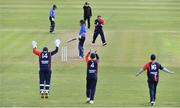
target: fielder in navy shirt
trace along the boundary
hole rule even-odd
[[[103,18],[99,15],[98,14],[97,18],[94,23],[95,24],[95,28],[94,31],[92,44],[94,45],[97,37],[98,37],[99,33],[100,34],[102,42],[103,47],[104,46],[107,45],[104,33],[103,29],[104,23],[104,19],[101,19]]]
[[[37,49],[37,42],[33,41],[32,43],[33,49],[33,53],[39,57],[39,69],[40,67],[39,74],[39,80],[40,88],[41,98],[48,98],[50,89],[51,73],[52,72],[51,69],[51,57],[57,53],[60,45],[60,40],[57,39],[55,42],[56,47],[54,51],[49,52],[47,47],[44,47],[42,52],[37,50],[36,47]]]
[[[156,95],[156,91],[157,85],[159,81],[159,70],[161,70],[168,73],[172,74],[175,73],[162,66],[156,61],[156,57],[153,53],[150,57],[150,59],[151,61],[144,65],[136,75],[137,76],[141,74],[142,72],[143,74],[143,71],[147,70],[147,74],[148,80],[147,79],[149,89],[150,97],[150,102],[151,106],[155,105]]]
[[[87,70],[87,74],[86,81],[87,81],[86,85],[86,89],[87,103],[93,104],[94,103],[94,99],[96,88],[97,79],[98,69],[99,56],[98,55],[95,51],[95,53],[92,53],[90,50],[86,55]]]

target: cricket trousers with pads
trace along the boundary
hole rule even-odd
[[[39,78],[40,82],[39,80],[40,86],[40,93],[47,92],[45,93],[49,93],[50,88],[51,74],[51,70],[47,68],[42,68],[44,69],[40,69],[39,74]]]
[[[148,84],[150,96],[150,102],[154,101],[155,103],[156,97],[156,90],[158,82],[156,81],[148,81]]]
[[[97,36],[100,34],[102,42],[102,43],[106,43],[106,42],[103,29],[101,28],[95,28],[94,32],[93,39],[92,43],[95,43]]]
[[[96,89],[97,78],[88,78],[87,76],[86,81],[87,79],[86,90],[86,95],[89,99],[90,97],[90,100],[94,100],[95,93]]]
[[[83,48],[85,40],[85,37],[81,37],[80,39],[79,37],[79,42],[78,46],[79,52],[79,56],[83,58],[84,56],[84,48]]]
[[[55,21],[51,20],[53,19],[53,17],[49,17],[50,23],[51,23],[50,28],[50,32],[53,32],[55,27]]]

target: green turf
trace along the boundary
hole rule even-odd
[[[60,60],[60,53],[53,58],[52,68],[53,72],[52,76],[51,93],[50,98],[46,100],[40,99],[39,93],[38,74],[38,58],[32,54],[31,40],[36,40],[38,43],[38,49],[42,49],[43,46],[47,46],[52,50],[54,47],[54,40],[59,37],[62,41],[62,42],[77,35],[79,28],[79,21],[82,17],[82,7],[84,3],[84,0],[0,0],[0,77],[0,107],[43,107],[47,106],[51,107],[60,106],[68,106],[72,107],[87,106],[100,106],[133,107],[148,107],[149,97],[145,73],[136,79],[135,74],[144,63],[148,62],[150,53],[154,53],[157,54],[158,61],[163,65],[176,72],[173,76],[162,72],[160,74],[160,82],[158,86],[156,107],[180,107],[180,72],[179,74],[180,68],[180,43],[179,45],[180,37],[180,1],[178,0],[91,0],[90,3],[93,9],[92,27],[88,32],[88,36],[85,45],[85,52],[91,47],[90,43],[92,39],[93,28],[93,21],[99,13],[105,20],[105,29],[108,45],[102,48],[100,38],[98,38],[95,49],[99,49],[98,51],[100,55],[99,74],[96,96],[94,105],[89,105],[85,104],[85,89],[86,63],[73,59],[76,58],[76,41],[68,45],[69,59],[68,63],[62,63]],[[50,6],[55,3],[58,7],[56,14],[56,34],[49,34],[49,22],[48,17]]]

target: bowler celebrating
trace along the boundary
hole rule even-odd
[[[33,41],[32,42],[33,49],[33,53],[39,57],[39,69],[40,67],[39,74],[39,78],[40,88],[41,98],[48,98],[50,89],[51,73],[52,72],[51,69],[51,56],[55,55],[58,51],[60,44],[60,40],[57,39],[55,42],[56,47],[54,51],[50,52],[49,52],[47,47],[44,47],[42,52],[37,50],[36,47],[37,49],[37,42]]]
[[[95,51],[95,53],[93,53],[90,51],[89,51],[86,56],[87,70],[87,75],[86,79],[87,81],[86,85],[86,89],[87,103],[93,104],[95,94],[96,88],[97,79],[98,67],[99,56],[98,55]],[[89,58],[90,55],[90,60]]]
[[[143,74],[143,71],[147,70],[148,84],[150,96],[150,102],[151,106],[155,105],[156,95],[156,89],[159,79],[159,70],[161,70],[168,73],[172,74],[175,73],[162,66],[156,61],[156,57],[153,53],[150,57],[150,59],[151,61],[144,65],[144,67],[140,69],[140,71],[135,75],[137,76],[141,74],[142,72]]]
[[[55,6],[57,5],[53,5],[50,11],[49,16],[50,23],[51,23],[50,28],[50,32],[51,34],[54,30],[55,26],[55,11],[57,7]]]

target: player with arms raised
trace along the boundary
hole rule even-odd
[[[58,51],[60,44],[60,40],[57,39],[55,42],[56,47],[54,51],[49,52],[47,47],[44,47],[42,52],[37,50],[36,47],[37,49],[37,42],[33,41],[32,42],[33,50],[32,48],[33,53],[39,57],[39,69],[40,67],[39,74],[39,78],[40,88],[41,98],[48,98],[50,89],[51,73],[52,72],[51,69],[51,56],[55,55]]]
[[[90,51],[86,54],[87,71],[87,75],[86,79],[87,81],[86,85],[86,89],[87,103],[93,104],[95,94],[96,88],[97,79],[98,67],[99,57],[97,53],[96,54],[96,50],[95,53],[94,53]]]

